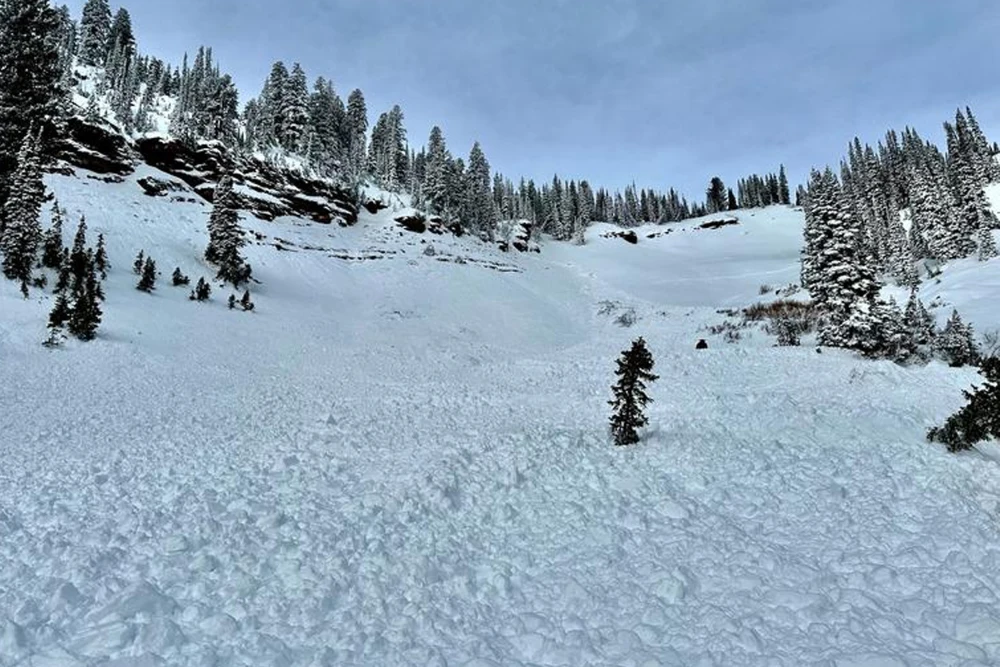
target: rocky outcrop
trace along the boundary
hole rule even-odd
[[[698,227],[701,229],[712,230],[721,228],[726,226],[737,225],[739,224],[739,220],[734,217],[732,218],[725,218],[704,222]]]
[[[150,135],[137,140],[136,145],[138,151],[147,163],[182,180],[208,201],[212,201],[216,184],[224,173],[229,173],[234,179],[234,195],[239,207],[264,220],[271,220],[284,216],[296,216],[327,224],[353,225],[357,220],[358,212],[352,193],[329,180],[310,177],[293,169],[280,167],[253,156],[234,156],[221,142],[201,141],[192,146],[174,138],[157,135]]]
[[[619,231],[609,232],[602,235],[605,238],[619,238],[631,244],[638,244],[638,237],[634,230],[626,230],[624,231]]]
[[[53,165],[52,171],[65,173],[65,166],[68,164],[100,174],[128,175],[134,172],[138,157],[129,142],[116,127],[103,121],[90,121],[80,117],[70,117],[63,123],[63,130],[58,138],[54,140],[53,150],[58,162]]]
[[[354,194],[330,180],[307,175],[293,168],[277,166],[255,156],[236,155],[219,141],[201,141],[191,144],[166,135],[151,134],[132,141],[115,125],[103,120],[74,116],[65,121],[59,136],[54,142],[55,160],[49,171],[70,175],[75,167],[93,172],[105,179],[131,175],[139,163],[144,162],[180,180],[206,201],[211,202],[219,179],[227,172],[234,177],[237,206],[260,218],[270,220],[283,216],[295,216],[326,224],[352,225],[357,221],[358,208]],[[147,195],[161,197],[185,189],[179,183],[147,175],[137,182]]]
[[[416,213],[401,215],[396,217],[395,222],[407,231],[422,234],[427,231],[427,222],[423,215]]]

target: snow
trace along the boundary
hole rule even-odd
[[[256,278],[253,314],[227,310],[225,289],[201,305],[167,282],[174,265],[196,280],[211,273],[202,261],[208,205],[145,197],[134,180],[156,171],[145,168],[119,185],[53,175],[47,181],[72,219],[86,213],[93,240],[104,231],[113,267],[99,340],[52,351],[41,347],[49,298],[36,291],[26,302],[9,282],[0,287],[0,665],[906,665],[988,665],[1000,662],[1000,483],[997,447],[958,457],[924,441],[925,430],[955,410],[975,373],[939,365],[905,368],[826,349],[774,348],[763,334],[730,346],[713,337],[708,352],[693,349],[705,326],[723,321],[717,310],[757,302],[762,282],[777,288],[797,280],[802,213],[785,207],[739,213],[740,225],[705,231],[696,222],[641,229],[635,246],[592,229],[584,247],[546,243],[541,254],[505,254],[472,240],[400,232],[388,210],[345,229],[285,217],[269,224],[246,217],[243,224],[264,237],[247,248]],[[606,434],[607,405],[615,356],[641,334],[657,360],[649,427],[638,447],[614,449]],[[996,294],[1000,260],[948,267],[933,289],[983,318],[996,316],[973,302]],[[140,248],[155,258],[163,275],[154,295],[136,292],[130,263]],[[604,303],[635,310],[637,324],[619,328]]]

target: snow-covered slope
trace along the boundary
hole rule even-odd
[[[22,301],[15,286],[0,282],[0,665],[989,665],[1000,661],[1000,479],[994,459],[952,455],[923,441],[926,428],[955,410],[974,374],[942,367],[906,368],[808,348],[772,348],[763,333],[697,353],[694,342],[723,317],[716,310],[755,302],[763,282],[777,288],[796,280],[801,214],[781,208],[739,214],[740,225],[698,230],[701,221],[639,230],[637,246],[593,229],[586,247],[546,244],[542,254],[503,254],[470,240],[399,232],[386,211],[347,229],[292,220],[244,223],[262,237],[250,247],[256,312],[227,311],[224,291],[200,305],[166,282],[175,265],[195,279],[211,271],[201,263],[208,206],[145,197],[135,183],[142,170],[119,185],[53,175],[47,182],[73,217],[85,213],[92,233],[105,232],[113,264],[100,339],[54,351],[42,348],[47,297]],[[649,431],[640,447],[616,450],[606,438],[607,401],[615,356],[641,334],[658,360]],[[134,291],[131,261],[140,248],[155,259],[164,276],[153,296]],[[967,291],[958,266],[942,275],[943,297],[957,303]],[[979,284],[1000,272],[995,261],[977,267]],[[631,308],[636,324],[624,329],[613,320]]]

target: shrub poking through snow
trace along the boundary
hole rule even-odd
[[[800,329],[798,324],[790,318],[785,317],[781,317],[773,321],[772,328],[777,338],[777,345],[782,347],[789,346],[800,346]]]
[[[211,294],[211,285],[201,276],[195,288],[191,293],[189,299],[193,301],[203,302],[209,299]]]
[[[645,406],[652,401],[645,392],[647,383],[657,380],[658,376],[652,374],[654,360],[642,337],[633,342],[629,350],[623,351],[621,356],[616,362],[618,367],[615,373],[619,380],[611,387],[615,398],[609,402],[613,409],[610,425],[615,444],[621,446],[636,444],[639,440],[637,430],[647,424],[648,420],[644,413]]]
[[[141,275],[145,264],[145,258],[144,251],[140,250],[133,263],[133,272],[137,275]]]
[[[190,278],[186,275],[182,273],[179,267],[176,267],[172,275],[172,282],[173,286],[186,286],[190,284]]]
[[[251,300],[251,298],[249,290],[246,290],[243,296],[240,301],[241,307],[247,312],[254,310],[255,304]]]
[[[930,429],[927,436],[929,441],[945,444],[950,452],[956,452],[970,449],[977,443],[993,438],[1000,438],[1000,358],[990,356],[981,364],[980,373],[985,377],[985,382],[977,388],[963,392],[969,403],[947,420],[943,426]]]
[[[227,303],[230,310],[234,310],[236,305],[236,299],[235,294],[231,294],[228,299]]]

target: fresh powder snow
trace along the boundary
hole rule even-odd
[[[104,232],[112,264],[98,341],[43,348],[51,296],[37,290],[25,301],[13,282],[0,284],[0,666],[148,665],[757,666],[906,667],[1000,663],[1000,479],[995,445],[958,457],[925,442],[925,431],[958,408],[976,373],[933,362],[922,368],[867,361],[845,351],[773,347],[773,337],[748,329],[732,344],[707,332],[732,310],[775,297],[760,292],[798,282],[803,213],[787,206],[736,212],[737,225],[702,230],[702,220],[636,229],[638,245],[603,236],[612,227],[594,225],[583,247],[548,242],[540,254],[505,254],[473,239],[410,234],[395,226],[391,209],[343,229],[285,217],[269,224],[248,218],[255,312],[229,311],[217,282],[210,302],[196,303],[168,282],[175,265],[195,281],[215,274],[203,260],[209,205],[145,197],[135,180],[161,173],[144,166],[120,184],[52,174],[46,184],[68,211],[66,241],[85,214],[91,242]],[[637,447],[614,448],[606,430],[614,358],[641,334],[656,359],[649,425]],[[980,332],[999,327],[1000,260],[955,262],[920,291],[942,322],[956,305]],[[130,264],[140,249],[155,260],[162,274],[152,295],[137,291]]]

